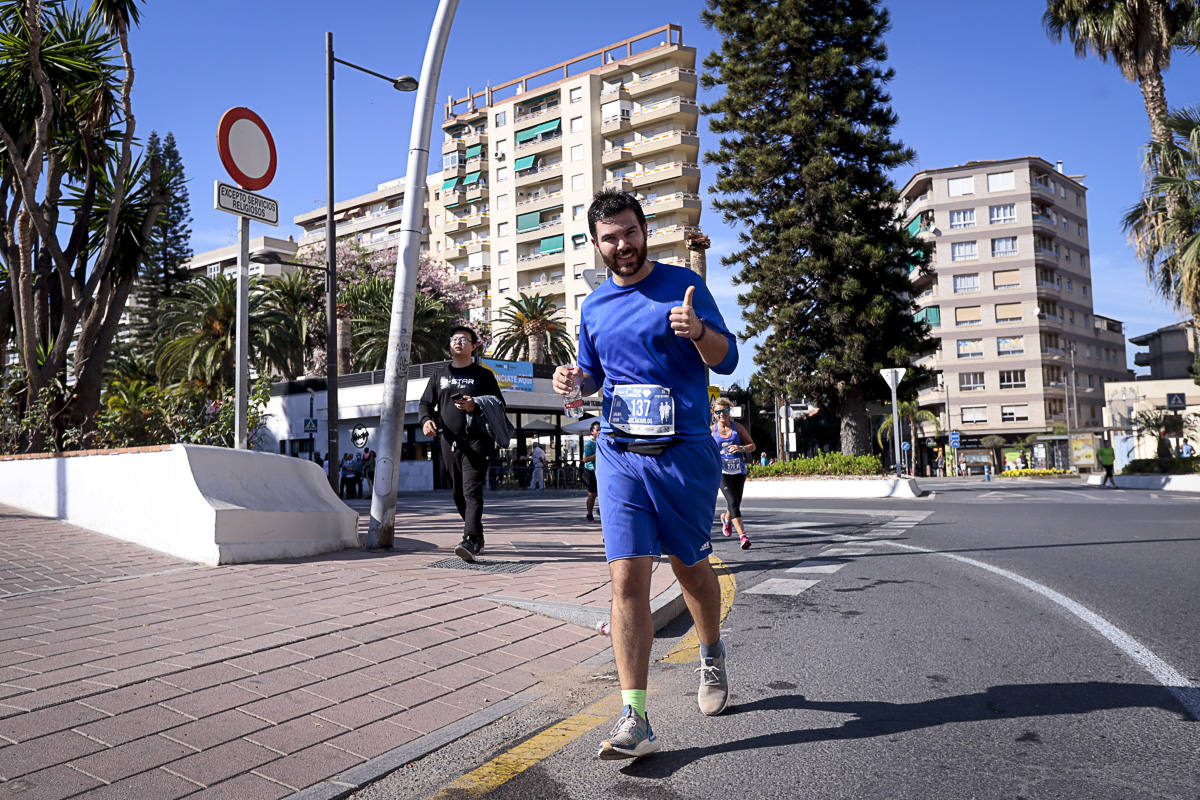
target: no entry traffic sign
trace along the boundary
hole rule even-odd
[[[243,188],[250,190],[261,190],[270,184],[276,171],[277,155],[273,138],[265,122],[252,110],[242,107],[236,107],[228,110],[221,118],[218,130],[218,148],[221,160],[232,179]]]

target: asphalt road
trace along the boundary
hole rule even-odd
[[[611,662],[576,668],[543,687],[540,700],[358,792],[360,798],[486,797],[510,800],[541,798],[843,798],[1161,800],[1200,799],[1200,633],[1197,568],[1200,564],[1200,497],[1032,481],[921,481],[937,494],[915,501],[756,501],[745,509],[754,547],[747,552],[717,534],[716,555],[727,563],[738,588],[724,627],[734,703],[723,717],[705,718],[696,710],[694,663],[661,663],[691,625],[687,614],[659,635],[647,709],[663,750],[637,762],[598,762],[593,756],[616,714],[577,715],[617,690]],[[547,501],[530,500],[531,513]]]

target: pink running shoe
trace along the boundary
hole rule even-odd
[[[744,534],[740,534],[740,545],[741,549],[745,550],[750,549],[751,545],[751,540]]]
[[[722,530],[724,536],[729,537],[733,535],[733,527],[731,521],[725,513],[722,513],[721,518],[723,527]]]

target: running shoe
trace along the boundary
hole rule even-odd
[[[701,665],[696,671],[700,673],[700,682],[697,696],[699,708],[705,715],[714,716],[720,714],[726,707],[729,693],[727,675],[725,668],[725,655],[714,658],[701,658]]]
[[[647,716],[640,714],[630,705],[624,705],[623,715],[612,730],[610,738],[601,742],[597,755],[600,760],[616,760],[641,757],[659,750],[659,744],[652,730]]]
[[[724,536],[728,537],[732,536],[734,530],[730,518],[724,513],[721,514],[722,526],[722,531]]]
[[[464,539],[454,550],[455,554],[468,563],[474,563],[477,556],[481,554],[483,550],[483,544]]]
[[[745,550],[750,549],[751,545],[751,541],[748,536],[744,534],[740,534],[740,545],[741,549]]]
[[[586,518],[586,522],[591,523],[595,523],[595,517],[591,515],[587,515]]]

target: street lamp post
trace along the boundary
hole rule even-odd
[[[337,492],[337,475],[339,440],[339,413],[337,385],[338,376],[337,355],[338,346],[336,308],[336,231],[334,217],[334,143],[333,88],[335,64],[340,64],[387,81],[398,91],[415,91],[418,83],[412,76],[405,75],[393,78],[336,57],[333,50],[332,32],[325,32],[326,80],[326,151],[327,195],[325,232],[326,246],[326,286],[327,346],[326,367],[328,418],[327,431],[327,457],[331,462],[329,473],[330,483]]]
[[[407,374],[410,361],[412,334],[428,152],[436,92],[445,49],[458,0],[439,0],[423,60],[420,81],[411,128],[406,173],[408,184],[401,225],[401,234],[392,304],[376,460],[376,479],[373,485],[369,525],[365,544],[367,548],[392,548],[394,539],[397,470],[406,409]]]

